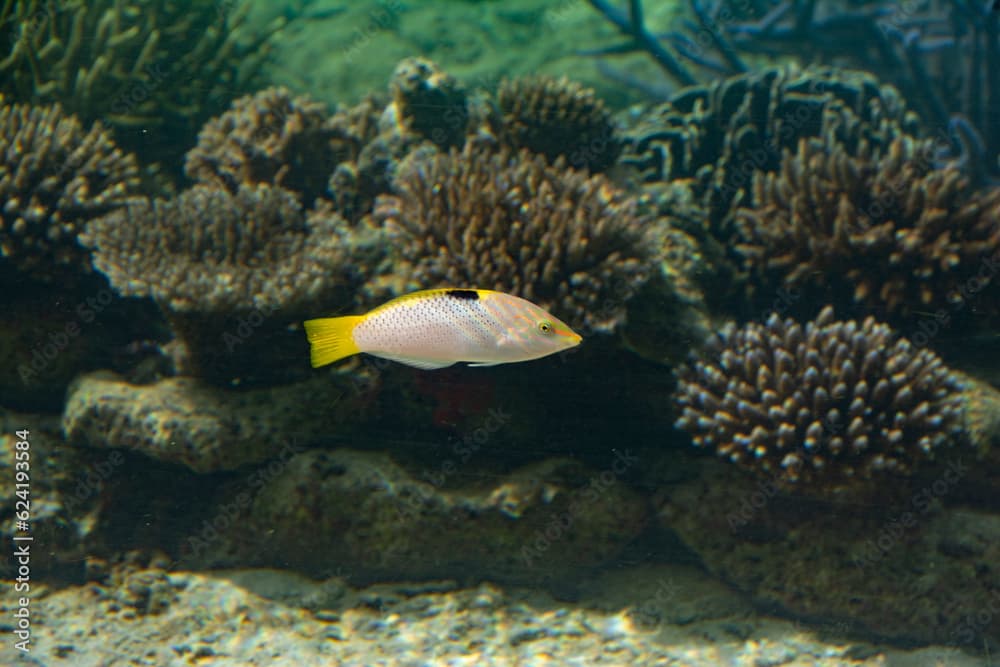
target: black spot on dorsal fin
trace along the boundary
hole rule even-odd
[[[446,292],[447,295],[458,299],[477,300],[479,299],[479,295],[476,290],[460,289],[453,289]]]

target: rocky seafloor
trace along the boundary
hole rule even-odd
[[[642,665],[670,666],[753,665],[811,666],[948,665],[967,667],[983,663],[953,648],[886,649],[841,637],[836,626],[811,625],[761,616],[746,599],[691,566],[642,566],[611,571],[589,581],[574,601],[558,600],[537,589],[484,584],[465,588],[450,580],[381,584],[358,588],[339,576],[317,582],[286,571],[245,569],[200,572],[168,571],[154,563],[134,563],[111,573],[112,583],[37,592],[35,610],[36,645],[28,659],[18,655],[8,644],[0,653],[3,664],[106,666],[143,665],[272,665],[276,664],[378,666],[429,665]],[[6,616],[16,607],[7,593],[0,604]]]

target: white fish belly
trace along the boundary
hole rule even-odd
[[[446,296],[440,296],[401,302],[378,312],[374,312],[356,327],[353,334],[355,342],[362,351],[377,355],[382,354],[430,360],[453,361],[498,361],[498,342],[506,330],[495,316],[478,300],[459,299]]]

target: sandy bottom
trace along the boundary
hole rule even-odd
[[[25,655],[14,649],[10,621],[16,599],[11,583],[3,587],[4,646],[0,650],[0,664],[71,665],[75,667],[142,665],[356,665],[360,666],[503,665],[661,665],[665,666],[946,665],[960,667],[988,664],[983,660],[942,646],[910,650],[880,646],[838,634],[838,628],[812,626],[758,615],[740,596],[693,568],[674,566],[646,566],[609,573],[586,584],[574,602],[559,600],[533,589],[503,588],[489,584],[461,588],[455,582],[394,583],[355,588],[336,578],[321,582],[274,570],[240,570],[193,573],[139,568],[111,578],[115,582],[32,592],[32,651]]]

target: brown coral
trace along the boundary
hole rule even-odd
[[[256,75],[267,52],[267,38],[281,25],[280,21],[257,35],[246,27],[246,9],[234,9],[235,4],[203,0],[182,3],[171,0],[98,0],[90,2],[47,2],[35,0],[5,4],[0,15],[0,43],[10,46],[10,52],[0,57],[0,91],[18,100],[39,103],[58,102],[87,122],[100,119],[116,130],[116,138],[132,149],[173,156],[192,139],[201,122],[221,110],[233,95],[254,88]],[[127,130],[156,128],[156,132],[140,133]]]
[[[826,307],[817,319],[803,326],[772,314],[765,325],[750,323],[739,329],[730,324],[710,340],[708,357],[680,369],[676,402],[682,413],[676,425],[691,434],[696,445],[712,448],[741,467],[773,476],[785,485],[812,490],[835,488],[885,473],[907,473],[942,446],[960,441],[962,434],[959,400],[962,384],[930,350],[919,349],[870,317],[863,321],[834,321],[832,308]]]
[[[940,309],[963,300],[969,280],[977,279],[977,291],[983,288],[983,260],[1000,257],[1000,188],[977,192],[956,166],[933,169],[931,143],[896,140],[882,157],[864,149],[852,157],[840,146],[831,146],[819,140],[801,142],[796,154],[786,154],[780,172],[755,176],[752,207],[737,210],[737,248],[756,283],[831,292],[823,298],[846,297],[894,316],[907,316],[920,309]]]
[[[182,370],[215,379],[237,371],[242,377],[254,369],[243,366],[250,354],[257,345],[245,345],[250,339],[262,345],[268,331],[279,332],[291,321],[337,303],[351,302],[349,285],[356,270],[349,256],[355,239],[344,221],[327,207],[311,212],[307,217],[292,193],[271,185],[241,186],[236,193],[203,185],[195,187],[170,200],[134,200],[125,208],[95,221],[87,229],[86,242],[95,248],[94,262],[121,294],[128,296],[151,296],[164,310],[184,348],[179,361]]]
[[[0,264],[8,264],[22,272],[31,272],[34,279],[51,280],[58,267],[78,272],[90,270],[89,252],[78,244],[77,237],[86,222],[119,207],[139,187],[138,170],[133,156],[118,148],[99,123],[86,132],[76,117],[64,114],[59,106],[39,107],[16,104],[0,107],[0,243],[3,259]]]
[[[593,91],[565,78],[557,79],[544,76],[537,76],[502,81],[497,92],[497,102],[502,114],[502,134],[504,141],[515,148],[526,148],[554,160],[562,155],[572,168],[601,172],[614,164],[622,147],[616,126],[609,112]]]
[[[427,139],[445,150],[451,147],[459,147],[463,144],[470,118],[470,112],[465,88],[457,79],[439,69],[435,63],[422,58],[406,58],[396,66],[390,84],[393,100],[392,110],[398,122],[407,130]]]
[[[628,131],[621,162],[636,169],[645,180],[666,182],[692,178],[695,192],[714,225],[722,222],[733,204],[742,202],[741,193],[749,189],[754,172],[778,170],[784,149],[794,149],[801,137],[826,136],[845,145],[852,152],[863,143],[883,150],[897,136],[918,133],[918,121],[893,87],[883,85],[865,72],[816,67],[803,70],[785,66],[731,77],[708,85],[685,88],[666,103],[650,111]]]
[[[401,166],[396,185],[397,196],[380,198],[375,216],[384,222],[395,239],[400,260],[396,273],[413,286],[431,287],[441,285],[474,286],[512,292],[548,308],[574,326],[606,331],[623,321],[627,299],[648,279],[652,254],[645,227],[649,221],[638,209],[637,201],[612,186],[605,178],[567,169],[562,159],[550,166],[544,157],[525,151],[495,153],[471,146],[445,155],[435,152],[416,152]]]
[[[268,183],[302,194],[304,204],[309,205],[326,191],[328,177],[338,162],[358,150],[337,151],[334,141],[338,133],[329,123],[329,116],[323,104],[312,101],[303,96],[295,97],[284,87],[273,87],[234,101],[228,111],[206,123],[200,132],[198,144],[186,155],[185,172],[192,179],[206,183],[217,183],[234,192],[243,184]]]

